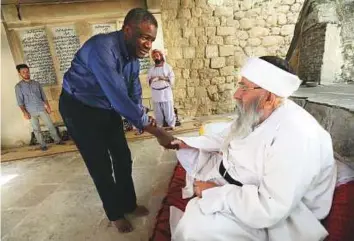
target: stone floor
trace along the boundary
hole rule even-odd
[[[175,151],[163,150],[154,139],[130,143],[133,159],[133,176],[139,203],[147,206],[151,212],[149,216],[142,218],[135,218],[129,217],[135,227],[135,231],[129,234],[120,234],[111,226],[106,218],[97,193],[80,156],[77,152],[48,157],[29,159],[1,164],[1,192],[2,196],[1,209],[1,241],[24,241],[28,240],[37,241],[107,241],[148,240],[154,224],[156,214],[163,198],[172,173],[176,163]]]

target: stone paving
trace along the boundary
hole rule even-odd
[[[144,204],[150,209],[150,215],[143,218],[128,217],[135,227],[135,231],[129,234],[119,234],[106,218],[99,198],[92,181],[88,174],[81,156],[76,152],[49,157],[42,157],[20,161],[2,163],[1,190],[2,197],[1,208],[1,240],[6,241],[84,241],[125,241],[129,240],[134,241],[147,240],[150,235],[155,221],[155,217],[165,193],[174,168],[177,161],[175,152],[166,150],[160,147],[155,139],[149,139],[130,143],[133,159],[133,176],[139,204]]]

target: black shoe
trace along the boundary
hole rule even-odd
[[[47,151],[48,149],[48,147],[46,146],[42,146],[41,149],[43,151]]]

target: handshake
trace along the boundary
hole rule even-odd
[[[177,150],[184,147],[184,143],[181,141],[175,138],[172,134],[168,132],[163,128],[156,126],[156,124],[155,120],[151,117],[149,117],[149,120],[150,124],[144,128],[144,131],[146,131],[155,136],[160,145],[167,149],[177,149]]]

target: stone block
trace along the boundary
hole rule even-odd
[[[207,4],[207,0],[196,0],[195,3],[196,7],[200,7],[204,8],[208,7]]]
[[[213,85],[222,84],[226,82],[226,77],[215,77],[211,79],[211,84]]]
[[[235,28],[231,27],[217,27],[217,35],[222,36],[230,35],[234,35],[235,33]]]
[[[183,50],[183,57],[187,59],[194,58],[195,58],[195,48],[193,47],[184,47]]]
[[[204,65],[203,59],[193,59],[192,62],[191,68],[194,69],[202,69]]]
[[[212,95],[216,93],[217,93],[218,90],[216,85],[210,85],[210,87],[209,85],[207,89],[208,95]]]
[[[211,63],[210,59],[204,59],[204,67],[209,68],[210,66],[210,61]]]
[[[205,87],[210,85],[210,79],[201,79],[200,82],[200,86],[201,86]]]
[[[235,76],[227,76],[226,79],[226,83],[233,83],[235,80]]]
[[[199,98],[207,97],[207,91],[205,87],[196,87],[195,94],[196,97]]]
[[[226,89],[226,84],[218,84],[217,86],[218,92],[224,92]]]
[[[215,16],[233,16],[233,8],[231,7],[216,7],[214,13]]]
[[[206,48],[207,47],[202,46],[198,46],[200,47],[196,48],[196,58],[205,58]]]
[[[262,45],[266,47],[277,45],[278,41],[277,37],[275,36],[267,36],[265,37],[264,37],[262,41]]]
[[[200,82],[200,81],[201,80],[192,78],[187,80],[186,81],[186,85],[189,87],[195,87],[199,86]]]
[[[255,27],[253,28],[249,31],[250,37],[258,37],[265,36],[269,34],[269,29],[261,27]]]
[[[186,68],[190,68],[191,62],[191,60],[189,59],[178,59],[176,63],[176,65],[177,67],[182,69]]]
[[[220,22],[220,26],[227,26],[227,17],[223,16],[221,16],[220,18],[219,16]]]
[[[190,77],[193,78],[199,78],[199,75],[198,70],[191,70],[190,73]]]
[[[217,57],[219,56],[219,52],[218,47],[217,45],[209,45],[207,46],[206,47],[206,57],[209,58]]]
[[[219,55],[223,57],[224,56],[232,56],[234,52],[235,48],[233,45],[220,45],[219,48]]]
[[[195,28],[195,36],[200,37],[201,36],[205,36],[205,28],[203,27],[199,27]]]
[[[292,25],[285,25],[281,27],[280,34],[283,36],[292,35],[294,32],[294,27],[296,26]]]
[[[277,10],[278,13],[288,13],[290,9],[290,6],[286,5],[282,5],[278,7]]]
[[[194,1],[192,0],[179,0],[181,1],[180,4],[181,8],[192,8],[194,5]]]
[[[300,12],[302,5],[300,3],[296,3],[292,5],[290,9],[292,11],[290,12],[296,13]]]
[[[172,48],[168,48],[169,56],[169,58],[174,59],[182,59],[182,49],[179,47],[170,47]]]
[[[277,26],[278,19],[276,15],[270,15],[272,16],[268,16],[268,18],[266,20],[266,25],[269,26]]]
[[[182,38],[180,39],[179,39],[177,43],[179,43],[179,46],[184,47],[191,45],[189,43],[189,39],[187,38]],[[178,46],[178,44],[174,45],[177,46]]]
[[[281,12],[278,16],[278,21],[277,21],[279,25],[283,25],[287,23],[287,18],[286,14],[282,13]]]
[[[198,7],[194,8],[192,8],[192,16],[196,18],[203,16],[202,15],[202,9]]]
[[[242,11],[243,10],[247,10],[252,8],[254,4],[252,3],[255,1],[251,0],[243,0],[240,5]]]
[[[249,38],[249,36],[248,32],[244,31],[237,31],[236,33],[236,37],[240,40],[245,40]]]
[[[195,95],[195,87],[187,87],[187,96],[190,97],[194,97]]]
[[[262,8],[260,7],[256,7],[251,9],[247,11],[246,10],[245,17],[252,18],[256,18],[262,15]]]
[[[232,56],[226,57],[226,66],[234,66],[235,64],[235,58],[233,54]]]
[[[280,34],[280,30],[282,30],[278,27],[273,27],[271,30],[271,34],[276,35]]]
[[[258,56],[256,57],[260,56],[267,55],[267,50],[262,46],[255,47],[251,47],[247,46],[246,48],[245,46],[245,52],[247,56]]]
[[[190,9],[180,9],[177,15],[177,18],[184,19],[190,19],[191,17],[191,13]]]
[[[240,40],[239,42],[239,46],[243,48],[247,45],[247,41],[243,40]]]
[[[234,12],[234,19],[238,20],[242,20],[240,19],[244,18],[245,14],[245,12],[241,11],[238,11]]]
[[[183,30],[183,36],[184,38],[188,38],[192,36],[195,36],[195,29],[193,28],[186,28],[184,29]]]
[[[282,4],[291,5],[295,3],[295,0],[282,0]]]
[[[258,46],[262,43],[261,39],[257,38],[249,38],[247,42],[249,46]]]
[[[211,58],[211,65],[210,63],[211,68],[220,68],[225,66],[225,57],[214,57],[216,58]]]
[[[290,24],[296,24],[298,18],[297,15],[294,15],[290,13],[290,14],[287,15],[287,23]]]
[[[222,45],[223,43],[223,37],[221,36],[211,36],[210,38],[209,36],[208,44],[217,45]]]
[[[186,79],[188,79],[190,76],[190,70],[188,69],[183,69],[182,72],[182,77]]]
[[[207,44],[208,38],[205,36],[202,36],[198,37],[198,42],[199,46],[205,46]]]
[[[233,66],[228,66],[224,67],[220,69],[220,75],[223,76],[227,76],[234,75],[234,70],[235,70]]]
[[[186,79],[182,78],[178,78],[175,82],[175,87],[178,88],[185,88],[186,86]]]
[[[224,44],[229,45],[235,45],[235,46],[239,45],[239,42],[236,36],[225,36],[224,39]]]
[[[199,26],[199,19],[197,18],[193,18],[188,21],[188,25],[186,25],[190,28],[194,28]]]
[[[189,42],[190,46],[195,47],[199,46],[198,42],[198,38],[194,36],[192,36],[189,38]]]
[[[215,69],[206,68],[204,69],[199,70],[199,75],[201,80],[208,79],[210,84],[210,79],[212,79],[214,77],[219,76],[219,71]]]
[[[226,20],[226,26],[233,27],[236,29],[238,29],[240,25],[239,21],[234,19],[233,17],[228,17]]]
[[[210,27],[214,27],[220,25],[219,19],[215,20],[214,17],[210,16],[204,16],[203,14],[203,16],[199,18],[199,26]]]
[[[265,27],[266,25],[266,21],[263,19],[256,19],[255,21],[255,25],[261,27]]]
[[[182,88],[183,89],[175,89],[174,94],[175,98],[180,99],[185,99],[187,94],[186,95],[186,90]]]
[[[206,27],[206,36],[210,37],[211,36],[215,36],[216,34],[216,27]]]
[[[246,30],[251,29],[254,25],[254,21],[253,19],[245,18],[243,19],[241,19],[240,22],[240,28]]]

